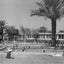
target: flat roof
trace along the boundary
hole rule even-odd
[[[40,34],[53,34],[51,33],[37,33]],[[64,34],[64,33],[55,33],[58,34]]]

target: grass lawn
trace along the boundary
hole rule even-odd
[[[22,53],[22,50],[20,48],[17,53],[16,51],[15,53],[16,55],[15,54],[15,59],[6,59],[6,54],[1,54],[1,51],[0,54],[0,64],[64,64],[64,57],[54,57],[41,54],[36,55],[38,54],[34,55],[34,54],[18,54],[19,51],[20,52]],[[42,53],[43,49],[27,49],[23,52],[34,52],[32,53],[37,52],[38,52]],[[61,53],[63,51],[59,50],[49,49],[45,49],[46,54],[47,53],[50,52],[54,52]]]
[[[15,55],[15,59],[8,59],[4,58],[7,56],[4,54],[0,54],[0,64],[64,64],[64,57],[54,57],[41,54],[36,55],[32,54],[19,54]],[[26,50],[25,52],[29,51],[38,52],[42,52],[42,50],[36,49],[38,50],[33,49],[35,50],[30,49],[32,50]]]

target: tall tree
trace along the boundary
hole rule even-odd
[[[3,30],[5,27],[6,22],[4,20],[0,20],[0,42],[3,41]]]
[[[39,33],[38,35],[39,30],[37,29],[35,30],[34,28],[32,31],[32,37],[35,39],[36,43],[39,36]]]
[[[19,34],[18,28],[17,30],[14,26],[8,26],[10,27],[6,28],[6,32],[8,35],[9,39],[14,40],[12,39],[17,39],[17,38]]]
[[[25,41],[26,32],[24,27],[22,25],[20,28],[22,33],[23,41]]]
[[[32,10],[31,16],[35,15],[40,16],[42,16],[50,19],[51,20],[52,28],[52,46],[56,46],[56,20],[64,16],[64,0],[43,0],[40,2],[36,2],[36,4],[40,7],[38,9],[34,10]]]
[[[43,26],[44,27],[40,27],[39,32],[45,32],[43,33],[47,32],[47,28]]]

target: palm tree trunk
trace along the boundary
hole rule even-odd
[[[56,45],[56,19],[52,18],[54,19],[50,19],[52,20],[52,45],[51,46],[55,47]]]

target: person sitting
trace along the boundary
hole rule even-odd
[[[12,49],[8,48],[8,49],[7,53],[6,58],[11,58],[11,55]]]

